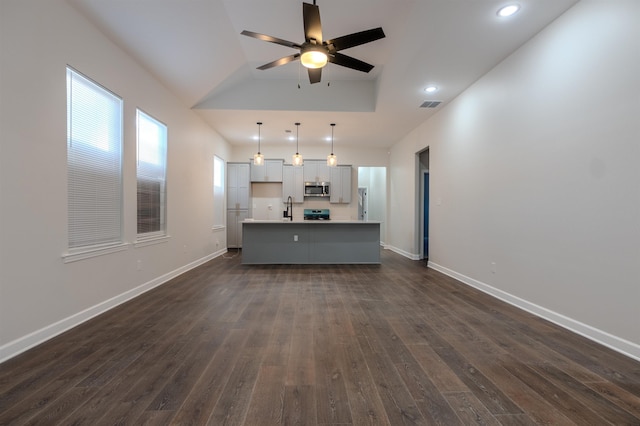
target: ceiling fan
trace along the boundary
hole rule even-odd
[[[313,4],[303,3],[303,18],[305,38],[305,42],[300,44],[274,37],[245,30],[240,34],[292,48],[299,49],[299,53],[284,57],[261,66],[256,69],[264,70],[289,63],[295,60],[300,59],[303,66],[308,69],[309,80],[311,84],[320,82],[321,78],[322,68],[329,62],[352,69],[368,73],[375,66],[338,52],[342,50],[371,42],[385,37],[384,31],[380,27],[347,35],[329,40],[323,40],[319,8],[313,0]]]

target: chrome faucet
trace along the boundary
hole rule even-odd
[[[290,196],[288,196],[287,203],[287,208],[285,217],[290,218],[290,221],[293,221],[293,204],[292,197]]]

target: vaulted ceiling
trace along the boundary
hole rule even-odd
[[[258,66],[297,52],[291,48],[240,35],[244,29],[301,44],[304,40],[301,0],[67,0],[111,39],[134,57],[190,107],[204,118],[231,144],[253,144],[258,121],[264,122],[261,131],[263,144],[286,144],[287,130],[295,130],[294,122],[300,122],[300,145],[318,143],[331,134],[330,123],[336,123],[336,143],[361,147],[389,147],[445,105],[579,0],[514,0],[522,8],[510,18],[499,18],[496,11],[509,0],[318,0],[324,39],[333,38],[377,27],[383,27],[385,38],[340,52],[374,65],[372,72],[365,73],[330,64],[323,69],[322,82],[312,85],[299,61],[266,70],[256,70]],[[437,108],[420,108],[425,100],[443,101]],[[423,90],[430,84],[439,89],[431,95]]]

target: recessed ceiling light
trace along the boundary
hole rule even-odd
[[[512,5],[508,5],[501,8],[497,11],[497,15],[500,17],[508,17],[514,15],[520,8],[520,6],[516,4],[510,4]]]
[[[289,136],[287,136],[287,140],[291,141],[295,140],[294,136],[291,134],[291,130],[289,129],[285,129],[285,133]]]
[[[430,85],[424,89],[425,92],[430,93],[435,93],[438,89],[438,87],[434,85]]]

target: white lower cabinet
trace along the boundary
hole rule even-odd
[[[227,210],[227,248],[242,248],[242,222],[248,218],[249,214],[248,210]]]

